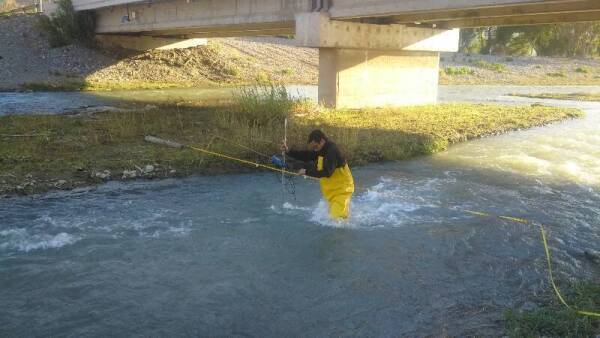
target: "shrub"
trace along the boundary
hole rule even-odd
[[[587,68],[583,67],[579,67],[575,69],[575,72],[578,73],[587,73],[590,71]]]
[[[475,62],[476,66],[481,68],[498,72],[502,72],[506,71],[506,66],[502,64],[498,63],[491,63],[483,60],[479,60]]]
[[[256,81],[261,84],[266,84],[270,83],[270,75],[263,71],[260,71],[256,76]]]
[[[225,74],[234,77],[238,77],[240,74],[240,70],[234,65],[230,65],[232,66],[227,66],[223,68],[224,75]]]
[[[93,43],[95,24],[95,18],[93,12],[76,12],[73,8],[71,0],[60,0],[56,11],[51,17],[43,16],[40,17],[39,25],[41,29],[47,32],[51,47],[58,47],[68,45],[77,42],[83,43],[89,45]]]
[[[473,75],[474,71],[471,69],[467,67],[450,67],[445,67],[444,71],[447,75],[451,76],[458,75]]]
[[[288,93],[286,88],[282,85],[268,84],[261,84],[242,88],[233,93],[235,113],[239,120],[245,120],[251,125],[265,126],[274,123],[281,123],[285,118],[289,116],[297,100],[293,99]]]
[[[283,76],[289,76],[293,74],[294,73],[293,69],[287,68],[285,69],[284,69],[280,71]]]
[[[561,72],[558,72],[554,73],[547,73],[547,76],[554,77],[565,77],[567,76],[563,73]]]

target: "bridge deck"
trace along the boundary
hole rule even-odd
[[[500,25],[520,25],[600,20],[600,0],[398,0],[198,0],[151,0],[143,1],[121,0],[73,0],[75,10],[95,10],[98,15],[98,33],[142,33],[165,36],[194,34],[200,36],[229,36],[253,34],[293,34],[295,14],[319,10],[327,10],[332,19],[373,23],[422,24],[444,28],[455,28]]]

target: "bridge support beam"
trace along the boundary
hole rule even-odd
[[[306,13],[296,16],[296,38],[300,46],[319,48],[319,102],[327,106],[341,108],[356,108],[430,104],[436,103],[439,77],[439,51],[458,51],[458,30],[443,30],[431,28],[416,28],[399,25],[379,25],[330,20],[326,13]]]

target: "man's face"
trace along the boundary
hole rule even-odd
[[[320,142],[312,141],[309,143],[309,149],[313,150],[313,151],[317,152],[321,150],[325,144],[326,141],[323,138]]]

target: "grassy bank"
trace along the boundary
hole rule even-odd
[[[291,145],[304,146],[307,133],[314,128],[321,128],[342,146],[352,165],[388,160],[400,160],[441,151],[453,143],[470,139],[582,116],[582,111],[538,106],[508,107],[492,105],[459,104],[356,111],[338,111],[321,109],[311,104],[289,100],[284,89],[274,89],[266,98],[256,98],[257,93],[243,93],[238,96],[237,103],[230,107],[211,108],[187,106],[163,105],[154,110],[122,113],[111,112],[80,116],[6,116],[0,118],[0,194],[40,192],[57,188],[64,189],[97,183],[106,180],[134,177],[159,177],[249,171],[254,169],[186,150],[180,151],[144,143],[143,137],[150,134],[185,142],[254,161],[266,160],[239,145],[243,145],[265,154],[279,153],[278,145],[283,135],[283,117],[288,116],[290,120],[289,137]]]
[[[548,295],[548,300],[546,304],[534,310],[522,312],[512,311],[508,311],[505,316],[506,320],[506,333],[511,337],[593,337],[600,333],[600,318],[588,317],[577,315],[574,311],[567,308],[556,300],[553,295]],[[587,282],[585,283],[579,283],[565,289],[565,293],[566,301],[577,309],[588,310],[600,309],[600,286],[596,283]]]
[[[440,69],[440,84],[451,85],[522,85],[526,86],[533,85],[559,86],[572,85],[596,85],[600,83],[600,64],[595,60],[536,57],[503,57],[498,55],[458,54],[444,54]]]
[[[23,89],[32,91],[49,92],[94,91],[130,90],[164,89],[173,88],[185,88],[196,87],[200,88],[204,87],[217,86],[214,84],[208,83],[203,86],[199,84],[195,84],[186,82],[159,82],[137,81],[118,82],[108,81],[99,82],[76,78],[72,78],[59,81],[47,82],[28,82],[23,84]]]
[[[566,100],[585,101],[595,101],[600,102],[600,93],[581,93],[559,94],[544,93],[540,94],[511,94],[514,96],[533,98],[548,99]]]
[[[514,69],[507,68],[503,71],[460,66],[458,67],[449,66],[441,69],[439,83],[443,85],[501,85],[524,86],[564,86],[587,85],[600,85],[600,69],[593,73],[579,73],[560,70],[546,73],[530,74]],[[501,66],[507,67],[503,64],[497,64]]]

